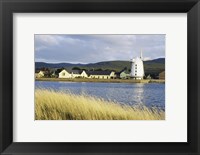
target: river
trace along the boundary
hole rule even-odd
[[[45,89],[51,89],[57,91],[70,92],[76,94],[83,94],[93,96],[107,100],[115,101],[121,104],[131,105],[145,105],[149,107],[158,107],[163,109],[164,111],[165,107],[165,84],[153,83],[146,83],[148,84],[140,83],[106,83],[84,82],[65,82],[39,81],[35,81],[35,85],[36,89],[40,88]]]

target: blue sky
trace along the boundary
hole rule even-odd
[[[44,35],[36,34],[35,37],[35,61],[38,62],[59,63],[63,62],[74,63],[92,63],[104,61],[117,60],[129,60],[140,55],[141,48],[143,52],[143,56],[145,60],[160,58],[165,58],[165,35]]]

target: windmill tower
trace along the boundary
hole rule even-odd
[[[144,75],[144,69],[143,60],[142,51],[141,49],[140,58],[138,56],[136,59],[132,59],[131,62],[132,66],[131,64],[131,72],[130,76],[135,79],[143,79]]]

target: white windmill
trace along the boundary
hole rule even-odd
[[[130,76],[135,79],[143,79],[144,75],[144,69],[143,60],[142,51],[141,49],[140,58],[138,56],[136,59],[132,59],[131,62],[132,63],[131,68],[131,72]]]

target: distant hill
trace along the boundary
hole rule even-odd
[[[72,67],[77,64],[65,63],[54,63],[56,64],[52,63],[39,62],[35,62],[35,67],[38,68],[43,68],[41,67],[50,68],[57,68],[68,67]]]
[[[41,68],[43,67],[53,69],[61,68],[63,67],[69,70],[70,70],[74,67],[77,67],[83,69],[89,70],[96,69],[94,70],[98,69],[107,70],[105,69],[119,71],[127,67],[127,68],[129,71],[131,67],[131,63],[128,61],[106,61],[104,62],[93,63],[85,64],[81,64],[63,63],[55,63],[57,64],[52,63],[36,62],[35,64],[35,68]],[[158,75],[161,71],[165,70],[165,58],[161,58],[152,60],[144,61],[144,66],[146,76],[147,75],[149,74],[154,75],[152,74]]]
[[[161,72],[165,70],[165,58],[161,58],[152,60],[146,61],[144,61],[144,65],[145,75],[149,75],[148,74],[156,76]]]
[[[160,58],[156,59],[147,61],[145,62],[149,62],[160,63],[165,63],[165,58]]]

